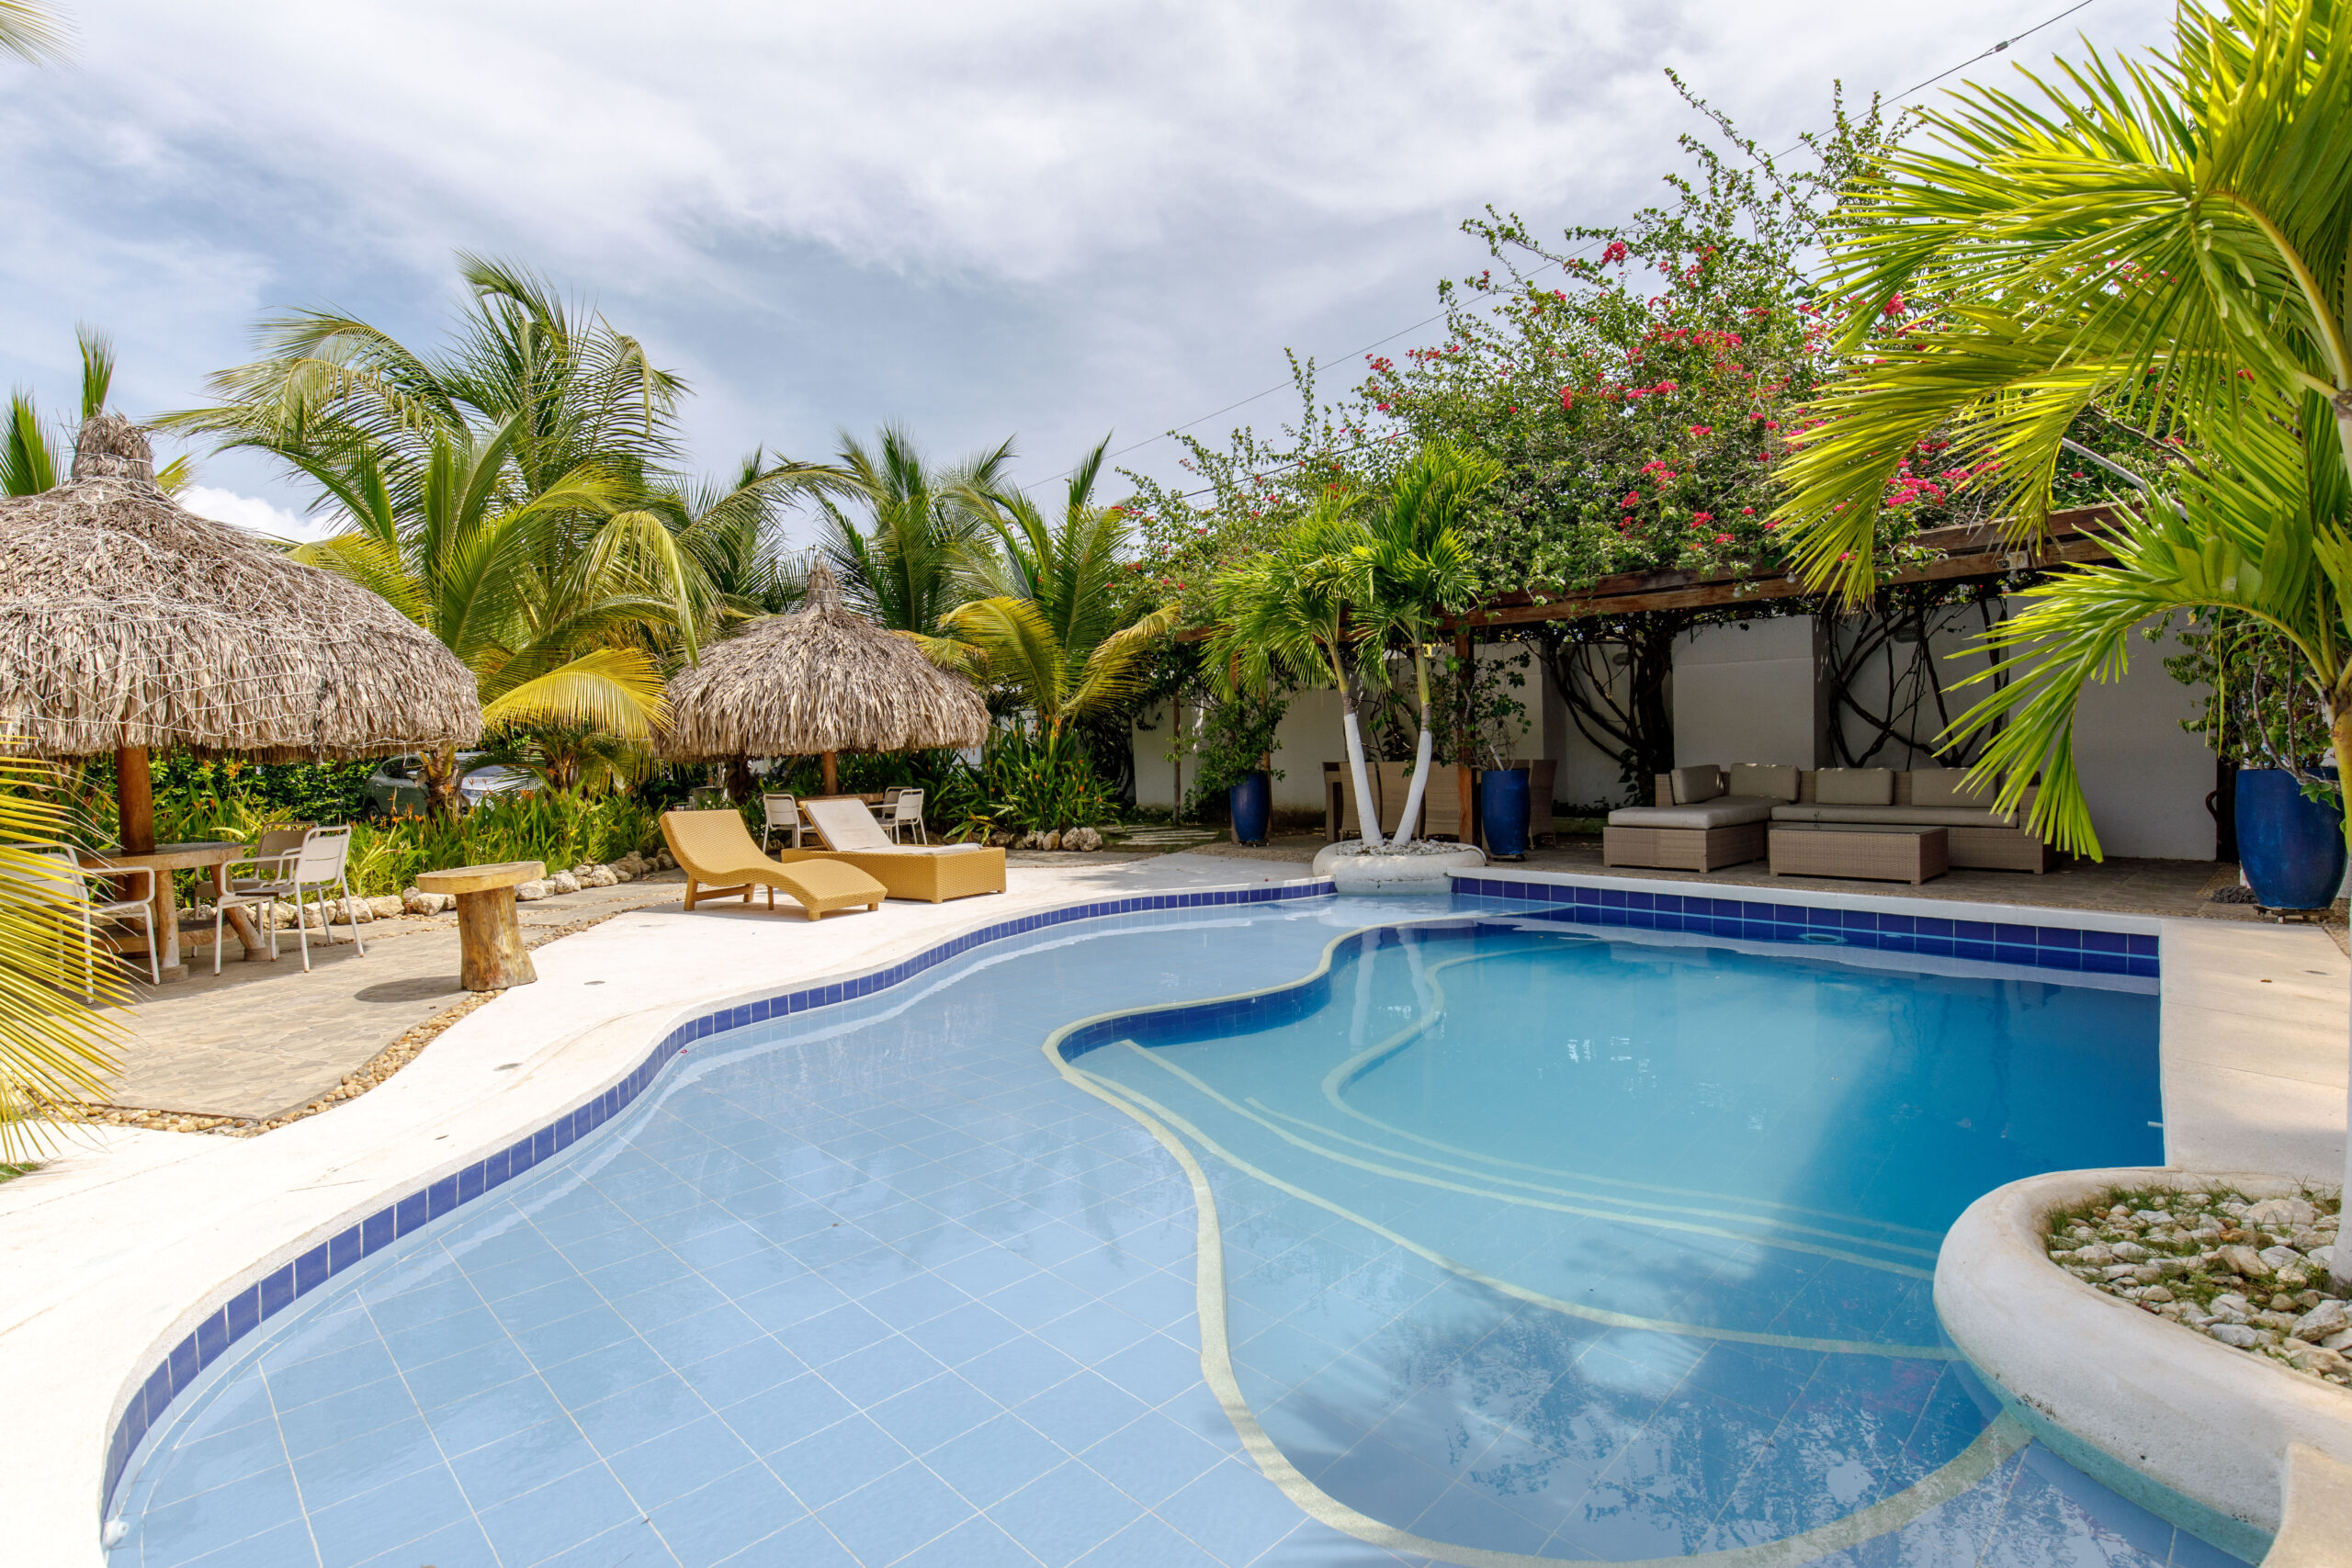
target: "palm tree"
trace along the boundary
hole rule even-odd
[[[963,581],[973,596],[946,613],[940,623],[949,640],[969,651],[962,661],[1014,692],[1043,734],[1057,738],[1067,722],[1102,716],[1134,695],[1138,665],[1152,641],[1172,629],[1179,613],[1173,605],[1134,615],[1129,574],[1120,558],[1133,534],[1124,507],[1098,503],[1092,496],[1106,457],[1107,437],[1069,476],[1059,516],[1051,519],[1024,494],[1008,490],[978,492],[975,501],[996,541],[994,550],[966,548],[959,556]]]
[[[1388,490],[1364,519],[1366,543],[1359,548],[1370,637],[1383,645],[1408,648],[1415,671],[1419,723],[1412,780],[1399,823],[1405,832],[1419,819],[1434,754],[1429,649],[1445,610],[1465,606],[1476,592],[1475,562],[1454,527],[1472,503],[1501,473],[1499,463],[1440,443],[1424,447],[1392,480]]]
[[[334,570],[381,595],[448,646],[476,676],[488,731],[517,725],[583,723],[641,741],[661,712],[661,671],[651,654],[627,640],[642,622],[689,616],[672,593],[671,535],[647,514],[618,510],[615,485],[592,470],[516,502],[500,486],[511,440],[511,421],[482,440],[469,430],[436,433],[426,444],[424,473],[390,478],[372,448],[306,453],[294,464],[338,502],[352,526],[322,542],[297,547],[294,558]],[[580,513],[608,513],[610,526],[585,549],[551,547],[548,539]],[[455,757],[446,753],[425,759],[426,784],[438,809],[454,805]]]
[[[70,814],[57,797],[58,772],[52,764],[18,757],[0,757],[0,1178],[43,1150],[42,1122],[77,1101],[102,1100],[125,1032],[113,1014],[83,1004],[84,975],[96,974],[98,1000],[119,1005],[128,994],[108,965],[96,966],[77,914],[54,890],[53,867],[39,852],[72,842]]]
[[[2310,405],[2321,426],[2333,423],[2336,462],[2352,464],[2352,275],[2346,269],[2352,222],[2352,34],[2332,0],[2243,0],[2223,15],[2184,4],[2173,50],[2121,70],[2096,53],[2042,91],[2041,107],[1989,88],[1963,88],[1959,108],[1921,117],[1943,146],[1889,154],[1841,214],[1830,293],[1849,302],[1846,344],[1857,351],[1883,321],[1926,299],[1933,310],[1892,347],[1881,343],[1814,402],[1820,423],[1788,466],[1782,518],[1797,524],[1796,559],[1811,578],[1857,599],[1869,592],[1881,500],[1917,442],[1948,422],[1958,428],[1960,462],[2005,502],[2016,534],[2038,531],[2063,442],[2086,410],[2140,433],[2165,429],[2194,445],[2242,419],[2248,383]]]
[[[967,595],[959,576],[968,547],[985,533],[983,494],[1000,483],[1014,454],[1011,439],[942,469],[929,465],[905,429],[886,425],[872,447],[843,434],[839,454],[839,466],[854,478],[853,492],[867,513],[863,526],[831,499],[821,500],[829,535],[822,547],[852,606],[884,627],[927,637],[936,635],[945,615]]]
[[[1962,110],[1926,117],[1950,152],[1897,153],[1861,195],[1840,242],[1838,283],[1865,323],[1909,290],[1943,301],[1937,319],[1816,400],[1826,422],[1789,468],[1785,514],[1802,525],[1798,557],[1812,578],[1855,598],[1867,592],[1879,495],[1916,434],[1952,421],[1967,464],[1989,463],[2020,535],[2038,527],[2061,441],[2084,410],[2167,438],[2183,461],[2154,482],[2109,538],[2116,564],[2065,571],[2028,592],[2029,607],[1986,638],[2009,684],[1961,717],[1959,737],[2002,726],[1974,772],[2002,779],[1998,803],[2013,807],[2039,772],[2032,827],[2065,848],[2098,853],[2074,764],[2072,727],[2085,688],[2122,672],[2131,627],[2175,609],[2231,611],[2289,639],[2330,715],[2339,772],[2352,761],[2352,33],[2330,0],[2243,0],[2223,16],[2184,4],[2173,50],[2120,73],[2095,55],[2036,107],[1982,88],[1964,95]],[[2336,1279],[2352,1288],[2352,1254]]]
[[[76,335],[81,362],[80,418],[74,426],[51,430],[44,424],[32,394],[19,389],[11,394],[0,443],[0,495],[21,496],[41,493],[54,487],[70,468],[74,438],[81,424],[107,406],[116,363],[112,343],[106,333],[85,326],[77,326]],[[194,479],[194,469],[185,454],[157,470],[155,482],[167,493],[177,493]]]
[[[661,663],[674,651],[688,658],[729,612],[729,593],[705,568],[741,549],[746,528],[757,544],[781,495],[824,474],[803,464],[763,463],[727,491],[701,491],[676,479],[673,414],[684,383],[650,364],[639,342],[562,300],[546,282],[508,265],[466,255],[459,262],[474,302],[453,345],[435,356],[416,353],[367,322],[330,310],[299,310],[264,324],[264,357],[212,378],[219,404],[167,417],[166,425],[271,455],[306,480],[349,525],[338,536],[299,552],[380,592],[439,636],[478,675],[487,724],[586,725],[640,740],[660,714]],[[453,757],[426,763],[435,800],[454,802]]]
[[[62,62],[70,56],[70,34],[64,24],[51,11],[25,0],[0,0],[0,50],[33,64]]]
[[[1359,649],[1374,627],[1366,616],[1368,575],[1363,567],[1373,543],[1361,517],[1362,499],[1353,493],[1328,494],[1278,538],[1272,550],[1247,558],[1218,575],[1210,587],[1215,625],[1208,649],[1209,662],[1234,687],[1262,688],[1275,679],[1301,686],[1330,682],[1340,694],[1347,754],[1366,850],[1378,850],[1383,841],[1364,756],[1359,713]]]

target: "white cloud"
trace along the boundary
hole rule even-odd
[[[181,491],[176,500],[190,512],[269,538],[305,541],[325,538],[341,529],[341,515],[304,516],[264,500],[217,488],[196,484]]]
[[[1438,7],[1410,0],[1149,0],[1107,7],[1084,0],[902,0],[888,6],[744,0],[663,7],[590,0],[551,13],[524,0],[243,0],[232,7],[125,0],[80,9],[81,62],[44,73],[0,61],[0,136],[16,154],[0,204],[0,372],[48,380],[66,370],[74,319],[114,324],[123,344],[122,400],[136,412],[199,401],[204,373],[243,358],[253,315],[270,307],[335,302],[413,341],[429,341],[451,311],[450,251],[462,247],[525,259],[595,301],[703,393],[689,418],[703,463],[718,468],[754,444],[816,456],[835,428],[904,418],[938,451],[960,451],[1019,430],[1030,475],[1052,474],[1108,427],[1131,441],[1282,379],[1281,349],[1346,350],[1429,313],[1434,280],[1482,264],[1454,224],[1491,201],[1544,227],[1612,220],[1653,195],[1695,119],[1662,78],[1668,65],[1773,147],[1826,119],[1834,78],[1856,96],[1912,84],[2058,10],[2065,0],[1996,0],[1889,14],[1878,0],[1465,0]],[[2067,46],[2077,26],[2128,52],[2158,36],[2161,0],[2104,0],[1975,73],[1988,79]],[[209,457],[209,477],[302,504],[256,457]]]

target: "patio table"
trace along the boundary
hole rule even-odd
[[[514,888],[523,883],[544,879],[542,862],[515,862],[462,867],[419,874],[415,884],[422,892],[453,895],[456,899],[461,947],[461,987],[470,991],[497,991],[537,981],[535,967],[522,942]]]
[[[79,858],[85,867],[99,871],[111,867],[150,869],[153,873],[152,908],[154,920],[160,979],[169,982],[185,980],[189,973],[181,954],[172,874],[179,870],[209,868],[216,895],[227,889],[229,864],[251,856],[253,847],[241,842],[198,841],[163,844],[149,852],[130,852],[117,847],[96,852],[80,852]],[[231,909],[228,919],[249,958],[266,953],[266,942],[243,909]],[[122,941],[117,937],[112,944],[121,952]]]

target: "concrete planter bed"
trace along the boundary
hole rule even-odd
[[[1475,846],[1423,840],[1385,844],[1376,851],[1368,849],[1359,839],[1327,845],[1317,853],[1312,868],[1315,876],[1329,876],[1340,894],[1363,896],[1443,894],[1451,891],[1451,874],[1478,869],[1487,864],[1486,853]]]
[[[2054,1450],[2137,1502],[2253,1562],[2280,1532],[2290,1471],[2352,1462],[2352,1403],[2345,1357],[2303,1335],[2335,1337],[2327,1307],[2340,1305],[2325,1277],[2338,1194],[2332,1189],[2258,1174],[2137,1168],[2058,1172],[2009,1184],[1973,1202],[1948,1235],[1937,1263],[1934,1301],[1957,1347]]]

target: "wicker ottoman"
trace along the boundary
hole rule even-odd
[[[1946,828],[1852,824],[1774,824],[1769,833],[1770,871],[1775,875],[1807,875],[1906,882],[1915,885],[1945,874],[1950,865],[1949,837]]]

